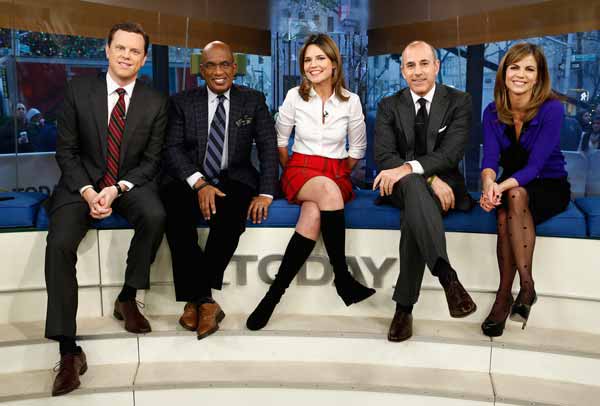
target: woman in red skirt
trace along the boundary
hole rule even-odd
[[[334,272],[336,291],[347,306],[359,302],[374,294],[375,290],[364,286],[355,280],[348,270],[345,258],[345,231],[344,204],[354,198],[350,174],[357,161],[364,157],[366,149],[366,132],[363,113],[359,97],[345,89],[340,53],[334,41],[326,34],[314,34],[307,39],[299,54],[300,70],[303,78],[301,86],[290,89],[280,109],[276,123],[280,161],[284,169],[281,181],[283,191],[288,201],[301,205],[301,211],[294,234],[289,242],[277,274],[273,283],[246,323],[249,330],[259,330],[265,326],[286,289],[311,253],[320,232]],[[288,158],[288,140],[295,126],[295,133],[292,156]]]

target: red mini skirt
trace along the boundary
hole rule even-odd
[[[296,198],[298,193],[304,184],[313,177],[322,176],[326,176],[335,182],[340,190],[345,203],[353,199],[354,194],[350,177],[351,171],[345,159],[337,159],[329,158],[313,155],[307,155],[294,152],[290,158],[283,172],[281,179],[282,190],[287,200],[291,203],[300,203]]]

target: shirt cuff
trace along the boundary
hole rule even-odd
[[[411,166],[413,173],[415,173],[421,175],[425,174],[424,173],[424,170],[421,164],[416,160],[406,162]]]
[[[274,196],[273,198],[273,195],[265,194],[259,194],[259,196],[262,196],[271,198],[273,201]]]
[[[79,191],[81,196],[83,196],[83,193],[88,189],[93,188],[93,186],[91,185],[86,185],[82,187]]]
[[[131,191],[134,187],[134,183],[133,185],[131,182],[124,180],[119,180],[118,184],[119,183],[121,183],[127,186],[127,191]]]
[[[195,172],[187,178],[186,177],[186,181],[193,190],[194,186],[199,179],[203,178],[203,175],[199,172]]]

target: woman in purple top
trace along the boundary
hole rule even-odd
[[[541,49],[530,43],[523,43],[512,46],[501,61],[497,73],[494,91],[494,101],[488,105],[483,114],[484,142],[484,153],[481,176],[482,184],[481,207],[487,211],[497,208],[497,256],[500,274],[500,284],[492,310],[481,326],[486,336],[502,336],[507,317],[523,323],[522,328],[526,325],[531,307],[537,300],[532,273],[532,261],[535,242],[535,225],[540,223],[565,210],[570,201],[570,189],[565,168],[565,161],[559,147],[560,128],[563,117],[563,106],[552,93],[546,59]],[[514,302],[511,289],[517,270],[520,278],[520,291]],[[502,170],[498,179],[499,166]]]

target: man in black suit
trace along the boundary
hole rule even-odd
[[[116,24],[109,32],[106,48],[109,72],[101,77],[89,77],[75,78],[67,84],[63,107],[59,116],[56,158],[61,170],[61,178],[46,206],[50,219],[46,250],[45,271],[48,300],[45,337],[59,341],[61,357],[60,368],[53,387],[53,396],[68,393],[79,386],[79,376],[87,370],[85,354],[75,343],[77,302],[77,283],[76,274],[77,248],[90,226],[91,219],[105,219],[114,211],[124,216],[133,226],[135,231],[128,254],[124,286],[115,303],[113,316],[125,322],[125,330],[135,333],[150,332],[150,324],[139,312],[136,301],[136,289],[149,289],[149,272],[164,231],[165,215],[155,180],[158,171],[167,120],[167,99],[136,79],[138,72],[146,60],[149,38],[138,23]]]
[[[396,311],[389,330],[388,339],[392,341],[404,341],[412,336],[412,309],[418,298],[426,263],[433,275],[438,277],[444,289],[451,317],[464,317],[476,311],[476,306],[461,284],[448,259],[442,215],[453,209],[466,211],[472,208],[471,198],[467,193],[463,177],[457,169],[469,137],[471,117],[471,97],[465,93],[434,82],[440,66],[434,47],[422,41],[416,41],[409,44],[402,53],[402,73],[409,86],[390,97],[382,99],[378,108],[375,131],[375,159],[380,171],[374,182],[374,189],[379,187],[381,196],[388,196],[393,205],[403,209],[401,228],[400,255],[400,271],[393,298],[396,303]]]
[[[262,93],[233,83],[237,67],[231,50],[227,44],[216,41],[206,45],[201,56],[201,73],[206,82],[205,86],[172,96],[169,114],[169,122],[164,154],[164,167],[166,174],[161,193],[167,214],[166,236],[171,250],[176,297],[177,301],[187,302],[179,323],[186,329],[197,332],[198,340],[218,331],[220,321],[226,315],[212,297],[212,289],[221,289],[224,271],[237,247],[241,235],[244,231],[247,216],[259,224],[266,217],[276,189],[278,171],[276,137],[273,123]],[[201,217],[208,221],[210,229],[204,251],[198,246],[197,222]],[[257,148],[260,164],[260,174],[251,163],[251,150],[254,142]]]

